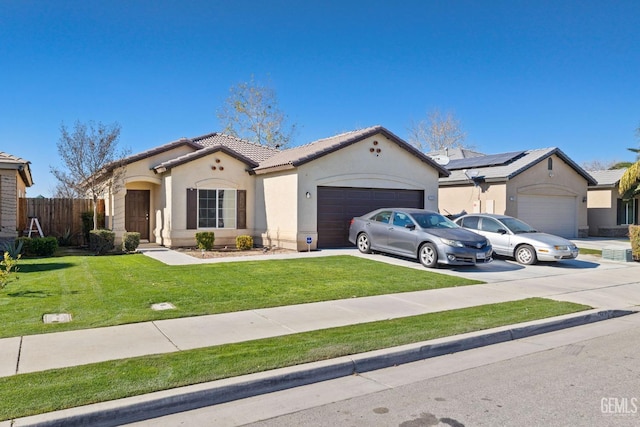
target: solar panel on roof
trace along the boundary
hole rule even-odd
[[[457,170],[462,169],[475,168],[504,165],[522,156],[526,151],[518,151],[516,152],[503,153],[497,154],[473,157],[461,159],[451,160],[446,168],[450,170]]]

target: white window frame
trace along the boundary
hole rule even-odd
[[[636,204],[635,199],[630,199],[626,200],[622,199],[621,208],[623,211],[622,216],[622,220],[620,225],[631,225],[635,223],[636,213]]]
[[[197,229],[236,229],[237,225],[237,212],[238,194],[236,189],[230,188],[199,188],[197,196]],[[201,208],[201,191],[215,191],[215,198],[214,207]],[[201,219],[201,209],[213,209],[215,216],[213,219],[215,226],[202,226],[200,221]],[[224,192],[229,192],[233,194],[233,206],[224,206]],[[221,219],[219,216],[221,212],[231,213],[231,216],[223,216]],[[222,192],[222,202],[223,206],[220,206],[220,202],[221,190]]]

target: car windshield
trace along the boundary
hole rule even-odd
[[[509,230],[515,234],[528,233],[534,233],[538,231],[534,229],[529,225],[518,219],[514,218],[502,218],[501,221]]]
[[[425,228],[459,228],[461,227],[447,218],[439,214],[435,213],[412,213],[411,215],[415,221],[420,227]]]

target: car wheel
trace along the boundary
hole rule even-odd
[[[515,256],[516,262],[527,265],[531,265],[536,263],[537,259],[535,251],[533,247],[529,245],[522,245],[516,248]]]
[[[426,242],[420,248],[418,252],[418,258],[422,265],[429,268],[433,268],[437,266],[438,262],[438,255],[436,247],[431,243]]]
[[[371,253],[371,243],[369,239],[369,237],[366,233],[362,233],[358,235],[357,240],[357,244],[358,250],[362,253],[367,254]]]

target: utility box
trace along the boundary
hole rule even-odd
[[[602,258],[608,260],[628,262],[633,262],[632,249],[629,249],[617,247],[605,247],[602,251]]]

